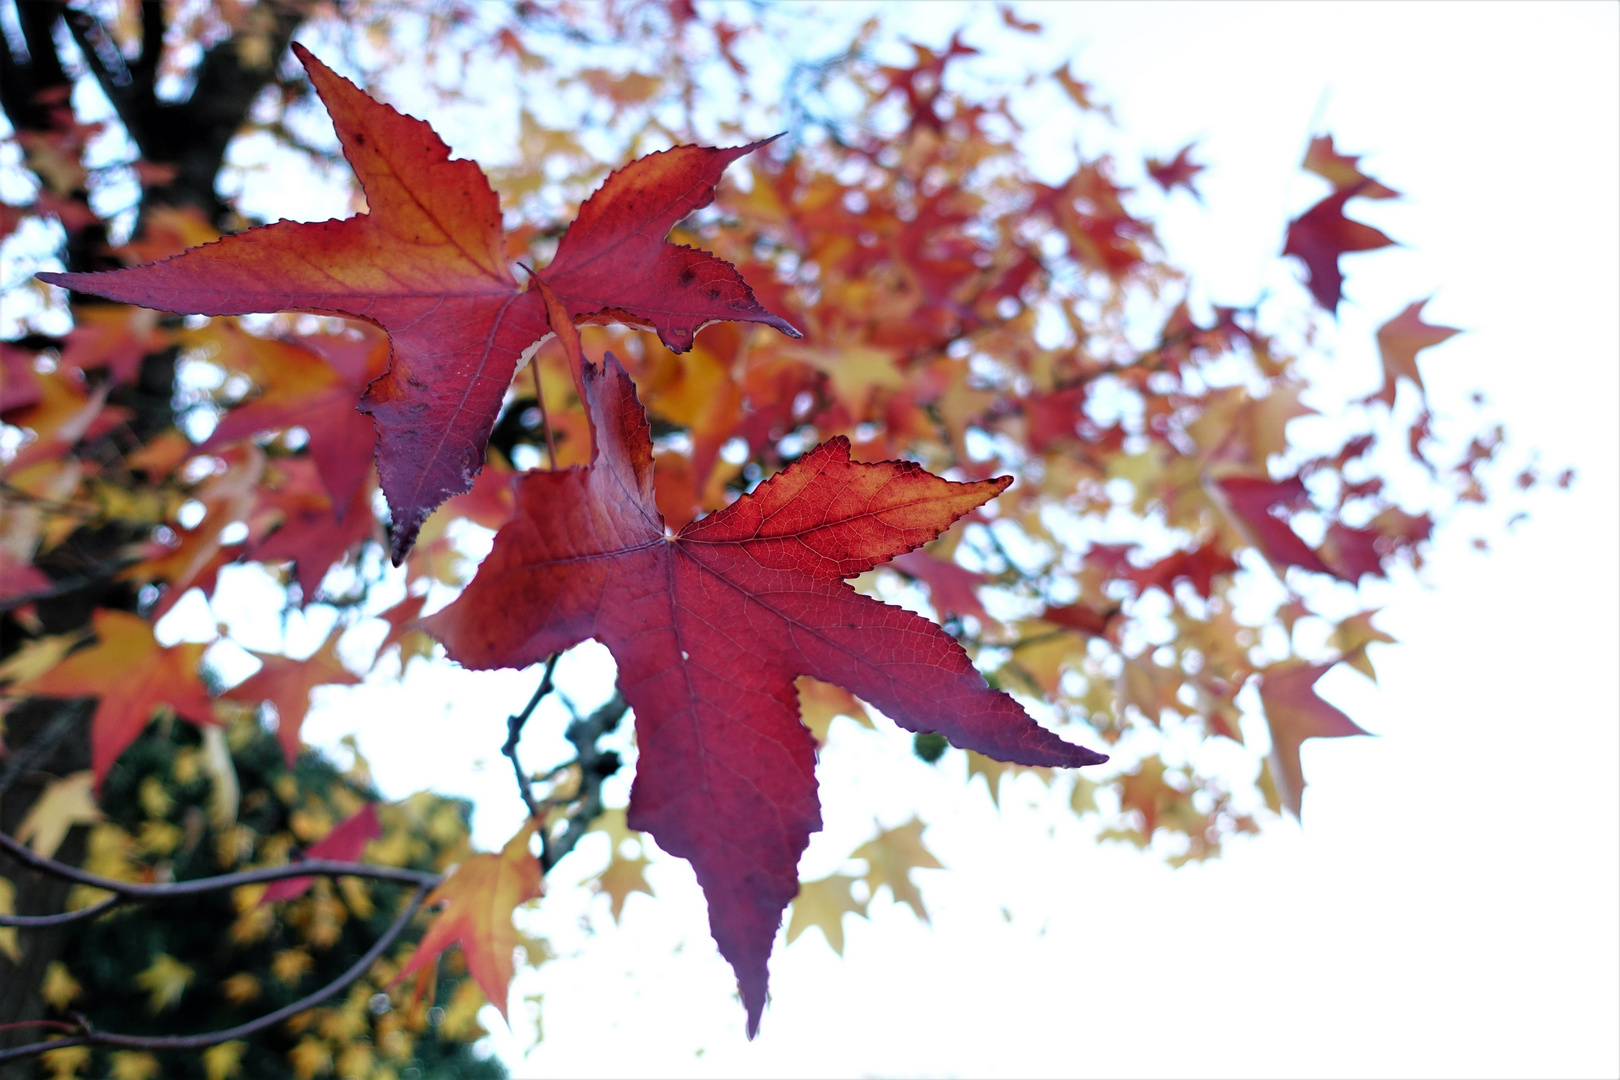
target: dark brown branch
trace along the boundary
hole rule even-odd
[[[544,822],[543,810],[535,800],[530,778],[521,765],[518,755],[518,745],[524,726],[542,699],[554,689],[553,676],[560,654],[553,654],[546,662],[543,678],[532,697],[522,711],[508,717],[508,735],[501,752],[511,760],[520,794],[531,818]]]
[[[16,860],[33,869],[66,880],[115,893],[121,902],[150,902],[291,878],[310,876],[351,876],[416,885],[430,890],[442,881],[441,875],[401,868],[325,859],[310,859],[276,867],[266,867],[205,878],[156,884],[138,884],[96,875],[39,855],[10,836],[0,833],[0,847]],[[0,916],[0,925],[28,925],[11,921],[19,916]]]
[[[101,1045],[144,1050],[187,1050],[200,1049],[253,1034],[309,1009],[340,992],[359,979],[406,928],[421,906],[431,885],[422,882],[402,912],[365,954],[340,976],[312,993],[269,1014],[229,1029],[188,1036],[134,1036],[95,1031],[84,1017],[76,1017],[81,1035],[35,1043],[0,1051],[0,1063],[25,1057],[51,1050],[81,1045]],[[318,865],[312,862],[298,868]]]
[[[622,695],[616,692],[610,700],[585,718],[573,720],[564,735],[575,747],[581,774],[579,791],[572,801],[578,804],[568,818],[564,832],[554,837],[549,830],[542,830],[541,870],[546,873],[574,848],[593,822],[603,811],[601,788],[604,780],[618,771],[622,762],[617,752],[599,749],[596,744],[601,737],[615,730],[629,708]]]

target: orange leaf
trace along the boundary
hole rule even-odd
[[[449,945],[460,943],[471,975],[488,998],[506,1017],[508,988],[514,972],[513,951],[522,941],[512,919],[517,906],[542,894],[540,866],[528,847],[537,825],[531,820],[507,843],[499,855],[481,853],[468,858],[427,898],[430,905],[442,902],[445,906],[430,927],[412,957],[396,978],[396,983],[437,959]]]
[[[264,665],[259,671],[223,695],[224,699],[249,703],[268,701],[275,705],[278,717],[277,737],[289,767],[296,761],[301,746],[300,733],[313,690],[321,685],[353,685],[362,681],[344,666],[338,657],[336,647],[345,627],[340,625],[334,628],[320,649],[308,658],[299,660],[285,656],[252,652]]]
[[[98,788],[116,759],[141,733],[157,708],[167,704],[182,718],[196,725],[217,723],[198,669],[206,644],[184,643],[171,647],[160,646],[146,620],[126,612],[98,609],[91,620],[98,643],[72,654],[41,676],[11,688],[31,694],[56,697],[99,697],[91,728],[92,767]]]

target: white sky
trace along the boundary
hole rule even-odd
[[[1435,293],[1427,318],[1470,330],[1421,360],[1433,399],[1459,413],[1469,390],[1483,388],[1516,444],[1581,474],[1572,492],[1533,496],[1529,521],[1479,555],[1465,524],[1441,534],[1424,575],[1391,588],[1379,624],[1402,642],[1375,650],[1379,687],[1341,667],[1319,689],[1380,738],[1306,744],[1305,829],[1279,821],[1217,862],[1173,871],[1134,850],[1100,846],[1032,779],[1004,789],[999,815],[980,784],[962,787],[960,754],[942,772],[916,762],[902,733],[836,730],[820,771],[826,824],[800,869],[820,877],[873,831],[921,815],[947,872],[921,872],[932,928],[880,894],[867,922],[849,918],[842,962],[813,932],[777,951],[761,1038],[747,1043],[731,974],[709,939],[701,895],[687,866],[663,856],[649,873],[659,898],[630,897],[621,926],[572,885],[607,857],[587,847],[564,863],[537,926],[569,954],[520,980],[519,993],[543,992],[546,1040],[524,1060],[524,1002],[513,996],[518,1035],[496,1038],[516,1075],[1613,1075],[1620,1071],[1620,867],[1616,677],[1620,276],[1620,4],[1578,5],[1023,5],[1049,32],[1017,46],[1048,69],[1067,56],[1115,109],[1125,140],[1162,157],[1197,138],[1204,206],[1177,197],[1160,220],[1168,250],[1222,301],[1244,303],[1275,276],[1283,224],[1319,194],[1297,165],[1325,91],[1320,125],[1407,199],[1354,212],[1402,241],[1404,249],[1348,258],[1337,377],[1373,386],[1372,328],[1411,301]],[[390,794],[427,786],[482,797],[476,828],[483,847],[499,846],[520,816],[499,749],[505,718],[533,689],[527,674],[448,677],[417,668],[404,689],[335,690],[304,728],[316,744],[356,731]],[[585,703],[603,697],[583,662],[566,676]],[[956,24],[941,5],[927,5],[914,33]],[[537,764],[549,753],[540,732],[525,744]]]

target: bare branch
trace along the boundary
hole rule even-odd
[[[0,1051],[0,1063],[52,1050],[81,1045],[101,1045],[144,1050],[183,1050],[200,1049],[253,1034],[309,1009],[340,992],[359,979],[403,932],[422,905],[431,885],[425,882],[418,885],[410,901],[395,920],[371,948],[340,976],[308,995],[258,1019],[227,1029],[190,1036],[132,1036],[93,1030],[88,1020],[81,1016],[77,1017],[82,1034],[60,1039],[38,1042]]]
[[[442,881],[442,875],[402,868],[324,859],[310,859],[276,867],[267,867],[204,878],[155,884],[139,884],[95,875],[39,855],[11,837],[0,832],[0,848],[28,867],[63,879],[114,893],[119,901],[143,903],[200,894],[247,885],[307,876],[339,877],[350,876],[415,885],[430,890]],[[15,920],[34,917],[0,915],[0,926],[29,925]]]
[[[535,800],[529,776],[521,766],[517,751],[523,728],[529,718],[542,699],[554,689],[553,676],[560,654],[553,654],[546,662],[543,679],[524,709],[508,718],[508,735],[501,752],[511,760],[520,793],[532,819],[543,821],[544,817],[542,810]]]
[[[576,846],[591,824],[603,811],[601,788],[604,780],[618,771],[622,763],[617,752],[599,749],[596,744],[601,737],[615,730],[629,707],[620,693],[616,693],[610,700],[587,717],[572,721],[564,735],[575,746],[581,777],[576,809],[568,816],[566,827],[561,835],[553,837],[549,831],[542,831],[541,872],[547,872]]]

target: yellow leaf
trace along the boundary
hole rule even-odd
[[[852,853],[851,857],[867,861],[868,869],[865,878],[873,892],[880,886],[887,885],[897,902],[908,904],[922,921],[929,920],[920,892],[909,876],[913,869],[944,868],[922,843],[921,835],[926,826],[915,816],[910,822],[894,829],[884,830]]]
[[[227,999],[236,1005],[240,1006],[256,999],[261,993],[260,979],[250,973],[242,972],[231,976],[222,982],[221,987]]]
[[[330,1049],[324,1041],[312,1036],[305,1036],[288,1054],[296,1076],[301,1080],[312,1080],[316,1075],[331,1071],[333,1062]]]
[[[1375,609],[1359,613],[1340,622],[1335,629],[1330,640],[1331,645],[1343,654],[1345,662],[1376,683],[1376,672],[1367,652],[1367,646],[1373,643],[1395,643],[1395,638],[1371,625],[1371,619],[1379,612]]]
[[[616,923],[620,921],[624,904],[630,893],[637,892],[652,896],[653,892],[644,877],[644,869],[651,863],[645,856],[639,854],[632,858],[625,858],[616,849],[607,868],[594,879],[587,879],[594,892],[609,894],[612,913]]]
[[[57,665],[83,637],[82,632],[73,634],[51,635],[25,642],[17,651],[0,664],[0,683],[31,681]]]
[[[94,774],[88,769],[51,782],[31,808],[17,831],[16,839],[28,844],[38,854],[47,858],[53,857],[74,825],[98,823],[104,817],[96,803],[93,792]]]
[[[14,927],[0,927],[0,953],[4,954],[14,963],[20,963],[20,951],[18,937],[18,929]],[[9,879],[0,876],[0,914],[10,915],[15,914],[15,887]]]
[[[78,1080],[79,1070],[89,1066],[91,1058],[91,1049],[87,1046],[75,1046],[45,1051],[41,1056],[42,1062],[50,1072],[51,1080]]]
[[[68,970],[65,964],[58,960],[50,963],[47,967],[41,986],[41,997],[54,1008],[59,1011],[65,1010],[71,1002],[82,994],[82,988]]]
[[[240,1063],[247,1046],[246,1042],[239,1040],[232,1040],[209,1048],[203,1051],[201,1055],[207,1080],[229,1080],[240,1072]]]
[[[216,831],[227,830],[235,824],[240,797],[240,787],[231,754],[226,729],[216,726],[203,726],[201,730],[203,745],[201,768],[211,781],[209,800],[209,821]]]
[[[292,986],[302,979],[314,966],[313,958],[302,949],[287,949],[279,951],[272,957],[271,972],[276,980],[288,986]]]
[[[489,1001],[473,980],[462,980],[456,987],[445,1007],[439,1026],[442,1037],[457,1042],[469,1042],[487,1033],[477,1022],[477,1013]]]
[[[863,705],[851,694],[839,687],[804,676],[796,680],[801,722],[810,730],[819,746],[826,743],[831,722],[838,716],[845,716],[870,729],[875,728]]]
[[[974,751],[967,751],[968,771],[967,777],[969,784],[975,776],[982,775],[986,780],[988,791],[993,803],[999,810],[999,786],[1002,776],[1013,766],[978,753]]]
[[[194,977],[194,970],[168,954],[158,953],[148,968],[135,976],[136,984],[148,993],[150,1011],[157,1013],[177,1004],[185,990]]]
[[[336,1073],[342,1077],[371,1077],[375,1075],[375,1059],[370,1043],[363,1041],[357,1041],[347,1044],[336,1060]]]
[[[835,874],[819,880],[801,883],[799,893],[792,903],[792,914],[787,937],[789,945],[807,929],[813,926],[819,929],[830,947],[839,955],[843,956],[844,940],[842,918],[847,912],[866,917],[867,901],[856,901],[850,889],[857,879],[847,875]]]
[[[115,1051],[110,1054],[110,1077],[114,1080],[152,1080],[162,1075],[162,1067],[155,1055],[145,1052]]]

